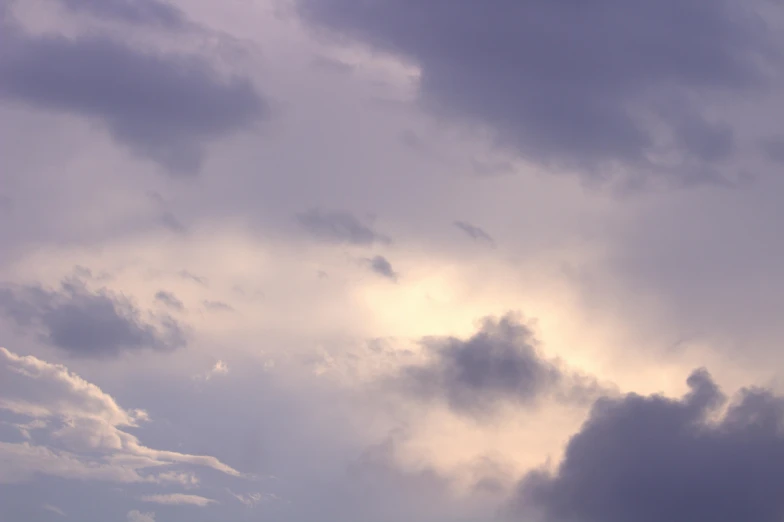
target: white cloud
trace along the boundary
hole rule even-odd
[[[45,504],[41,507],[45,510],[52,512],[61,516],[66,516],[66,513],[61,509],[55,506],[49,504]]]
[[[277,495],[270,493],[255,492],[243,494],[239,494],[227,489],[229,494],[241,503],[249,507],[254,507],[260,504],[275,501],[282,500]]]
[[[218,360],[212,368],[203,374],[200,374],[194,377],[197,381],[202,379],[208,381],[217,376],[226,376],[229,372],[229,368],[227,364],[222,360]]]
[[[127,522],[155,522],[155,513],[153,512],[143,513],[137,510],[132,510],[127,513]]]
[[[196,495],[178,494],[160,494],[158,495],[149,495],[141,497],[141,500],[145,502],[155,503],[169,505],[192,505],[202,507],[218,502],[216,500]]]
[[[65,366],[52,364],[31,356],[20,356],[0,347],[0,409],[30,418],[30,423],[19,427],[28,440],[22,443],[0,442],[0,482],[8,483],[26,481],[38,473],[67,478],[121,482],[160,482],[193,483],[194,479],[185,474],[169,471],[159,474],[151,473],[152,469],[177,463],[208,467],[232,476],[240,476],[239,472],[213,457],[187,454],[150,448],[141,444],[137,437],[126,432],[122,428],[139,426],[140,422],[148,420],[146,413],[138,410],[126,410],[120,407],[114,399],[99,388],[69,371]],[[49,420],[54,427],[47,432],[52,442],[50,446],[36,445],[29,428],[45,429]]]

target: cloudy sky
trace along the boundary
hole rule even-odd
[[[784,510],[784,354],[784,176],[784,8],[776,0],[223,0],[0,0],[0,522],[203,522],[264,520],[286,522],[542,522],[779,521]]]

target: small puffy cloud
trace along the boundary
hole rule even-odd
[[[32,356],[20,356],[0,347],[0,410],[43,423],[24,443],[0,442],[0,483],[25,482],[40,474],[72,479],[91,480],[126,483],[140,482],[186,484],[194,482],[190,474],[170,469],[175,465],[208,467],[231,476],[240,476],[239,472],[210,456],[191,455],[170,451],[154,449],[143,445],[136,436],[127,432],[126,428],[137,427],[149,420],[144,411],[124,409],[109,395],[93,384],[72,373],[64,366],[49,363]],[[165,471],[156,473],[162,467],[170,468]]]
[[[155,503],[167,505],[191,505],[200,507],[204,507],[217,502],[218,501],[197,495],[179,494],[160,494],[156,495],[149,495],[141,497],[140,500],[150,503]]]
[[[127,522],[156,522],[156,516],[154,512],[141,512],[137,510],[132,510],[127,513]]]
[[[229,369],[227,364],[223,360],[218,360],[215,365],[210,371],[210,375],[225,375],[229,373]]]
[[[140,310],[128,299],[104,289],[91,291],[83,281],[77,278],[63,280],[59,289],[51,290],[38,285],[8,285],[0,290],[0,312],[22,328],[35,331],[49,344],[65,351],[74,356],[95,358],[115,356],[127,351],[146,349],[169,351],[184,346],[186,342],[185,333],[177,321],[167,316],[152,317],[149,321],[144,318]]]
[[[163,227],[174,233],[179,234],[184,234],[188,232],[188,227],[181,222],[179,218],[171,212],[165,210],[159,217],[157,221]]]
[[[202,374],[195,376],[194,379],[198,380],[202,380],[208,381],[216,377],[221,376],[226,376],[229,372],[229,368],[227,364],[222,360],[218,360],[212,368],[206,372]]]
[[[539,353],[533,331],[510,313],[500,319],[486,318],[479,331],[468,339],[449,338],[429,338],[422,341],[429,359],[423,363],[404,366],[393,378],[394,386],[423,400],[444,400],[455,412],[480,418],[494,411],[499,402],[508,402],[531,406],[544,397],[553,397],[568,401],[581,401],[594,399],[601,388],[593,379],[570,372],[557,361],[547,359]]]
[[[221,301],[209,300],[205,300],[203,303],[205,308],[211,311],[225,312],[229,312],[234,311],[234,308],[230,305],[226,303]]]
[[[397,272],[393,268],[390,262],[383,256],[378,255],[368,260],[370,268],[374,273],[396,282],[398,278]]]
[[[348,212],[336,211],[324,211],[316,209],[312,209],[296,216],[297,221],[305,230],[318,239],[326,241],[366,246],[376,243],[391,243],[390,238],[376,231],[368,225],[363,223],[356,217]]]
[[[160,303],[161,303],[170,308],[180,311],[184,309],[184,306],[181,300],[178,299],[173,293],[165,291],[160,291],[155,294],[155,300]]]
[[[494,243],[493,238],[485,231],[481,228],[464,221],[454,221],[454,226],[460,230],[473,240],[478,241],[483,241],[492,244]]]

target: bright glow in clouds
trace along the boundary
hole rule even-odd
[[[641,522],[649,512],[664,520],[774,519],[783,508],[770,484],[780,483],[778,415],[782,382],[784,217],[784,88],[784,7],[762,0],[594,0],[588,8],[573,2],[491,0],[454,2],[377,0],[0,0],[0,333],[0,483],[0,521],[169,522],[268,520],[272,522],[360,521],[473,522],[491,519],[598,522]],[[628,467],[630,451],[648,466]]]

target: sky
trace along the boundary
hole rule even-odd
[[[485,0],[0,0],[0,522],[400,522],[691,522],[778,522],[784,510],[784,354],[784,234],[784,10],[776,0]]]

